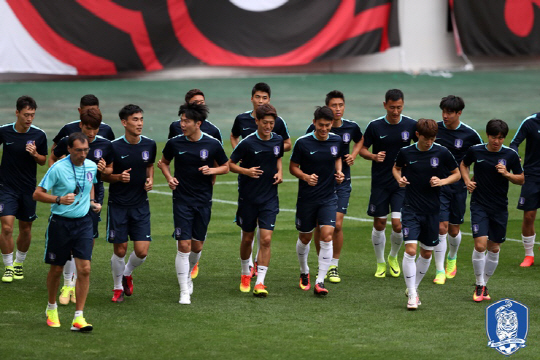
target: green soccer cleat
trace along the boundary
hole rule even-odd
[[[436,284],[442,285],[445,284],[446,278],[445,272],[443,271],[438,271],[437,270],[436,275],[433,281]]]
[[[24,263],[20,263],[14,262],[13,266],[14,270],[14,274],[13,278],[16,280],[20,280],[24,279],[23,264]]]
[[[6,268],[5,266],[5,271],[2,278],[2,282],[6,283],[10,283],[13,282],[14,274],[14,267],[12,266],[7,266]]]
[[[83,316],[79,316],[73,320],[71,329],[72,331],[89,332],[93,330],[93,326],[91,324],[87,323]]]
[[[399,277],[401,270],[400,272],[400,268],[397,257],[393,257],[389,255],[388,258],[388,264],[390,268],[390,275],[393,277]]]
[[[380,278],[384,278],[386,275],[386,263],[377,263],[377,268],[376,272],[374,276]]]
[[[339,267],[331,265],[333,266],[330,266],[328,272],[327,271],[328,280],[332,283],[340,283],[341,281],[338,270],[338,268]]]
[[[73,294],[75,290],[74,287],[68,286],[64,286],[61,288],[61,292],[59,298],[59,303],[63,305],[67,305],[69,304],[72,293],[73,291]]]
[[[255,297],[267,297],[268,293],[268,292],[265,285],[261,283],[255,285],[253,293]]]
[[[457,259],[452,259],[454,260],[447,259],[446,272],[446,278],[451,279],[455,277],[457,271],[457,267],[456,263]]]
[[[59,316],[58,318],[58,313],[57,309],[52,309],[54,310],[46,310],[47,324],[50,327],[60,327]]]

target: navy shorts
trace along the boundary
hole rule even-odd
[[[467,190],[464,182],[461,180],[453,184],[443,186],[440,191],[440,222],[448,221],[451,224],[457,224],[455,225],[463,224],[466,210]]]
[[[350,180],[349,180],[347,181],[346,181],[341,184],[336,185],[336,193],[338,198],[337,203],[337,212],[345,214],[347,214],[347,209],[349,205],[349,201],[352,188]]]
[[[322,204],[305,202],[297,202],[296,209],[296,227],[299,232],[308,233],[312,232],[317,225],[322,226],[328,225],[329,226],[335,227],[336,216],[337,200],[334,198]]]
[[[203,241],[206,239],[207,231],[211,216],[211,206],[203,206],[199,207],[186,205],[181,203],[177,203],[173,202],[173,214],[175,230],[174,229],[173,237],[177,240],[194,240]]]
[[[36,201],[33,200],[33,193],[28,193],[26,194],[17,192],[4,185],[0,185],[0,217],[5,216],[15,216],[19,221],[32,222],[37,218],[36,211]]]
[[[402,212],[402,230],[404,241],[408,241],[417,240],[426,246],[433,247],[439,244],[439,213],[427,214],[420,214],[413,211],[406,206],[404,206]]]
[[[503,210],[489,209],[475,202],[471,201],[470,205],[471,217],[471,229],[473,234],[473,238],[487,236],[490,241],[497,243],[503,243],[506,238],[506,233],[508,218],[508,211]]]
[[[279,201],[277,197],[263,204],[254,204],[244,200],[238,200],[238,207],[236,215],[236,224],[245,232],[253,232],[258,224],[259,228],[273,231],[279,211]]]
[[[517,209],[525,211],[531,211],[540,208],[540,181],[533,181],[526,179],[524,184],[522,185],[520,197],[518,202]]]
[[[367,215],[374,217],[378,217],[387,216],[391,210],[391,212],[400,212],[402,207],[405,194],[405,188],[397,187],[389,191],[389,190],[382,188],[372,187],[371,192],[368,208]]]
[[[95,239],[99,237],[99,233],[98,228],[99,223],[101,220],[101,216],[100,218],[101,210],[99,213],[95,213],[92,209],[90,209],[89,214],[92,220],[93,226],[93,238]]]
[[[52,214],[49,220],[49,224],[46,231],[46,241],[44,259],[45,263],[53,265],[64,266],[67,261],[71,259],[71,255],[82,260],[91,260],[93,247],[92,228],[92,220],[88,214],[81,218],[68,218]]]
[[[128,208],[116,207],[113,205],[109,204],[107,211],[107,242],[116,244],[128,242],[128,237],[133,241],[151,241],[150,209],[148,202],[145,205],[134,208]]]

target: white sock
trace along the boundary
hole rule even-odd
[[[241,260],[241,274],[244,275],[250,275],[250,267],[249,263],[250,263],[249,259],[243,260],[242,258]]]
[[[68,286],[69,287],[74,286],[73,281],[73,272],[75,267],[75,263],[74,259],[70,259],[72,260],[68,260],[64,266],[63,270],[64,282],[64,286]]]
[[[452,260],[456,258],[457,257],[457,253],[461,242],[462,236],[462,234],[460,230],[457,235],[455,237],[448,235],[448,259]]]
[[[320,243],[320,250],[318,260],[319,265],[318,274],[316,281],[316,283],[324,283],[324,279],[328,271],[332,257],[333,251],[333,241],[326,242],[322,241]]]
[[[130,255],[129,259],[125,267],[125,269],[123,275],[126,276],[131,276],[134,269],[143,264],[145,261],[147,257],[142,258],[142,259],[136,256],[135,251],[133,251]]]
[[[72,282],[72,286],[74,286],[76,285],[77,275],[77,270],[75,262],[73,255],[72,254],[71,259],[73,262],[73,271]]]
[[[75,311],[74,318],[75,319],[79,316],[83,316],[83,311],[81,310],[77,311]]]
[[[122,276],[124,272],[125,266],[125,264],[124,257],[119,257],[115,254],[113,253],[111,260],[111,266],[114,284],[114,290],[123,290],[122,280]]]
[[[189,269],[189,253],[184,253],[177,251],[175,262],[175,266],[180,289],[181,292],[189,292],[188,285],[188,276],[190,276]]]
[[[298,238],[296,246],[296,250],[300,266],[300,270],[302,274],[309,274],[309,267],[307,262],[310,248],[310,242],[306,245],[301,242]]]
[[[494,273],[497,267],[499,260],[499,255],[500,251],[496,253],[491,252],[487,250],[486,259],[484,270],[484,286],[487,286],[487,284],[490,278]]]
[[[333,266],[334,266],[338,267],[339,259],[333,258],[332,259],[330,265]]]
[[[13,266],[13,253],[8,253],[10,254],[2,254],[3,262],[5,267],[12,266]]]
[[[531,236],[529,236],[527,237],[522,235],[523,247],[524,245],[525,251],[525,256],[533,256],[534,258],[534,250],[535,234]]]
[[[47,310],[52,310],[57,309],[57,303],[51,304],[52,303],[48,303]]]
[[[18,250],[16,252],[16,257],[15,262],[19,263],[23,263],[24,262],[26,258],[27,252],[22,252]]]
[[[253,250],[253,243],[252,243],[250,256],[249,257],[249,266],[254,266],[253,259],[252,260]],[[243,230],[241,230],[241,241],[243,237]]]
[[[417,259],[416,264],[416,274],[415,285],[417,289],[419,285],[429,268],[431,261],[431,255],[429,259],[427,259],[423,258],[420,254]]]
[[[256,242],[257,246],[255,256],[255,260],[253,261],[257,262],[259,249],[260,249],[260,239],[261,235],[260,233],[260,229],[261,228],[257,227],[256,236]]]
[[[201,251],[197,253],[192,251],[190,252],[189,259],[189,267],[190,273],[198,262],[199,262],[201,256],[202,250]]]
[[[256,283],[255,285],[260,284],[264,284],[265,277],[267,272],[268,268],[267,266],[258,265],[257,268],[258,273]]]
[[[373,227],[372,234],[372,242],[374,247],[375,253],[377,259],[377,263],[385,263],[384,255],[385,245],[386,239],[384,230],[380,231],[379,231],[374,228]]]
[[[444,263],[447,247],[446,237],[447,235],[446,234],[442,235],[439,234],[439,244],[435,247],[433,252],[435,261],[436,269],[437,272],[444,271]]]
[[[405,252],[403,256],[402,267],[406,286],[408,290],[409,296],[417,296],[416,289],[416,269],[415,256],[412,256]]]
[[[402,232],[397,233],[392,230],[390,239],[391,241],[391,246],[390,253],[389,255],[393,257],[397,257],[399,251],[403,242],[403,236]]]
[[[486,257],[484,253],[476,251],[476,249],[473,249],[472,259],[473,267],[476,279],[476,285],[485,286],[484,279],[485,259]]]

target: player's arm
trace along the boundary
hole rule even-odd
[[[228,173],[229,171],[229,166],[228,161],[227,161],[220,165],[213,167],[209,167],[206,165],[197,169],[200,171],[205,175],[223,175]]]
[[[509,147],[518,152],[518,149],[521,143],[526,139],[528,131],[527,123],[526,119],[521,125],[518,130],[511,142]]]
[[[318,179],[318,175],[314,174],[309,175],[305,173],[300,169],[300,165],[292,161],[290,161],[289,170],[291,174],[299,179],[304,181],[308,183],[308,185],[313,186],[317,185]]]
[[[101,180],[111,183],[121,182],[126,183],[130,182],[130,174],[131,168],[123,171],[122,173],[118,174],[102,174]]]
[[[363,147],[364,139],[362,136],[361,140],[354,145],[351,154],[346,154],[344,157],[345,162],[350,166],[354,165],[354,161],[362,149]]]
[[[152,163],[150,164],[148,164],[146,170],[146,181],[144,187],[144,188],[147,192],[152,190],[153,186],[154,178],[154,164]]]
[[[97,165],[98,167],[98,171],[101,172],[102,175],[108,175],[112,174],[113,168],[113,164],[112,162],[108,164],[106,162],[103,158],[101,158]]]
[[[344,179],[344,175],[342,171],[342,165],[343,167],[342,158],[340,157],[335,160],[335,178],[337,183],[340,184],[342,183]]]
[[[56,203],[58,196],[52,195],[53,194],[48,194],[46,190],[42,187],[38,186],[33,194],[33,200],[45,203]],[[63,205],[69,205],[73,203],[75,199],[75,193],[70,193],[63,196],[60,196],[59,203]]]
[[[46,163],[47,157],[46,155],[39,154],[37,151],[37,146],[36,148],[35,141],[34,142],[28,143],[26,145],[26,151],[33,157],[37,164],[41,165],[42,166]],[[46,147],[44,150],[46,151]]]
[[[284,142],[283,147],[284,145],[284,152],[287,152],[291,150],[292,149],[292,145],[291,140],[290,138],[283,141]]]
[[[438,187],[443,186],[457,182],[461,177],[461,175],[458,167],[457,167],[451,171],[451,175],[444,179],[441,179],[435,176],[434,176],[430,179],[430,183],[432,187]]]
[[[498,173],[499,173],[506,178],[512,183],[518,185],[523,185],[525,181],[524,174],[522,171],[520,174],[514,174],[508,171],[505,164],[498,163],[496,166]]]
[[[49,167],[53,165],[55,162],[59,160],[59,159],[54,153],[53,149],[51,149],[51,153],[49,157],[48,162]],[[54,147],[57,144],[53,144]]]
[[[462,160],[460,164],[460,168],[461,176],[469,192],[471,193],[475,190],[476,186],[476,182],[471,180],[470,175],[470,170],[469,166],[465,165],[464,161]]]
[[[230,138],[231,145],[233,149],[238,145],[239,141],[239,138],[241,137],[233,135],[233,133],[231,133]]]
[[[361,149],[359,151],[359,155],[363,158],[367,160],[378,162],[383,162],[385,158],[386,152],[384,151],[374,154],[370,152],[366,146],[362,145]]]
[[[273,178],[274,178],[274,182],[273,185],[275,185],[279,184],[283,182],[283,176],[282,163],[282,159],[280,156],[277,161],[277,168],[276,166],[277,171]]]
[[[263,173],[262,169],[260,171],[260,166],[249,168],[244,168],[238,165],[231,160],[230,158],[228,164],[231,172],[239,174],[248,176],[252,178],[259,178]]]
[[[402,176],[402,168],[394,164],[393,168],[392,169],[392,173],[394,177],[398,183],[400,187],[404,187],[409,184],[410,184],[405,176]]]
[[[162,159],[158,162],[158,166],[162,172],[165,178],[166,179],[170,189],[175,190],[178,185],[179,184],[178,179],[173,176],[172,175],[170,169],[170,163],[171,161],[167,159],[162,155]]]
[[[100,212],[102,207],[100,203],[95,200],[95,188],[93,183],[92,186],[90,194],[90,204],[92,211],[98,213]]]

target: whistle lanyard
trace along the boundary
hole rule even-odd
[[[82,182],[82,186],[80,185],[78,180],[77,177],[74,164],[73,163],[70,159],[76,183],[76,191],[78,187],[79,190],[80,188],[81,195],[81,197],[83,192],[84,194],[85,184],[84,177],[86,173],[84,162],[83,163],[83,169]]]

